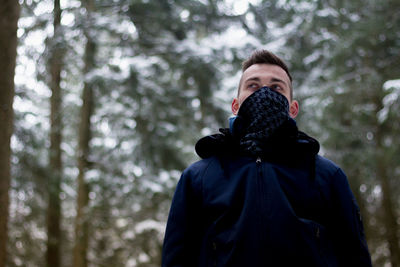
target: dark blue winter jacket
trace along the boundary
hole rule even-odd
[[[163,249],[162,267],[228,266],[248,267],[269,266],[273,267],[288,266],[353,266],[371,266],[371,261],[364,235],[360,212],[343,171],[332,162],[318,155],[319,145],[317,141],[298,131],[294,122],[289,122],[279,129],[265,146],[261,155],[257,158],[248,156],[239,151],[237,143],[226,128],[219,134],[203,138],[196,145],[196,151],[203,159],[195,163],[184,171],[175,192],[168,220]]]

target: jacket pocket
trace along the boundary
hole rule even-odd
[[[299,218],[302,225],[302,235],[305,242],[312,257],[314,257],[316,266],[337,267],[337,262],[332,244],[328,232],[324,226],[314,221],[307,219]]]

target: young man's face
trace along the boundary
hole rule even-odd
[[[239,93],[237,98],[234,98],[232,104],[232,113],[236,115],[241,105],[245,99],[257,90],[262,87],[266,86],[272,89],[286,97],[289,103],[289,115],[294,119],[297,115],[299,110],[299,106],[297,101],[291,99],[290,94],[290,80],[286,72],[280,67],[276,65],[266,64],[254,64],[245,70],[242,75]]]

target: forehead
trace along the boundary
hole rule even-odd
[[[252,65],[243,72],[241,81],[242,80],[244,82],[249,79],[256,77],[260,78],[261,80],[264,79],[278,78],[278,79],[282,80],[288,85],[290,84],[290,80],[286,72],[281,67],[277,65],[265,64],[255,64],[253,65]]]

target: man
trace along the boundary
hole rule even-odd
[[[239,266],[244,267],[273,266],[372,266],[364,234],[360,214],[346,177],[342,170],[332,162],[318,155],[319,143],[314,139],[299,131],[294,120],[299,111],[299,103],[293,99],[292,80],[287,67],[281,59],[265,49],[254,52],[243,64],[243,72],[239,85],[238,94],[232,103],[232,112],[235,116],[230,121],[230,129],[220,129],[221,133],[202,138],[196,143],[196,151],[202,159],[184,171],[176,189],[169,216],[163,248],[163,267],[182,266]]]

